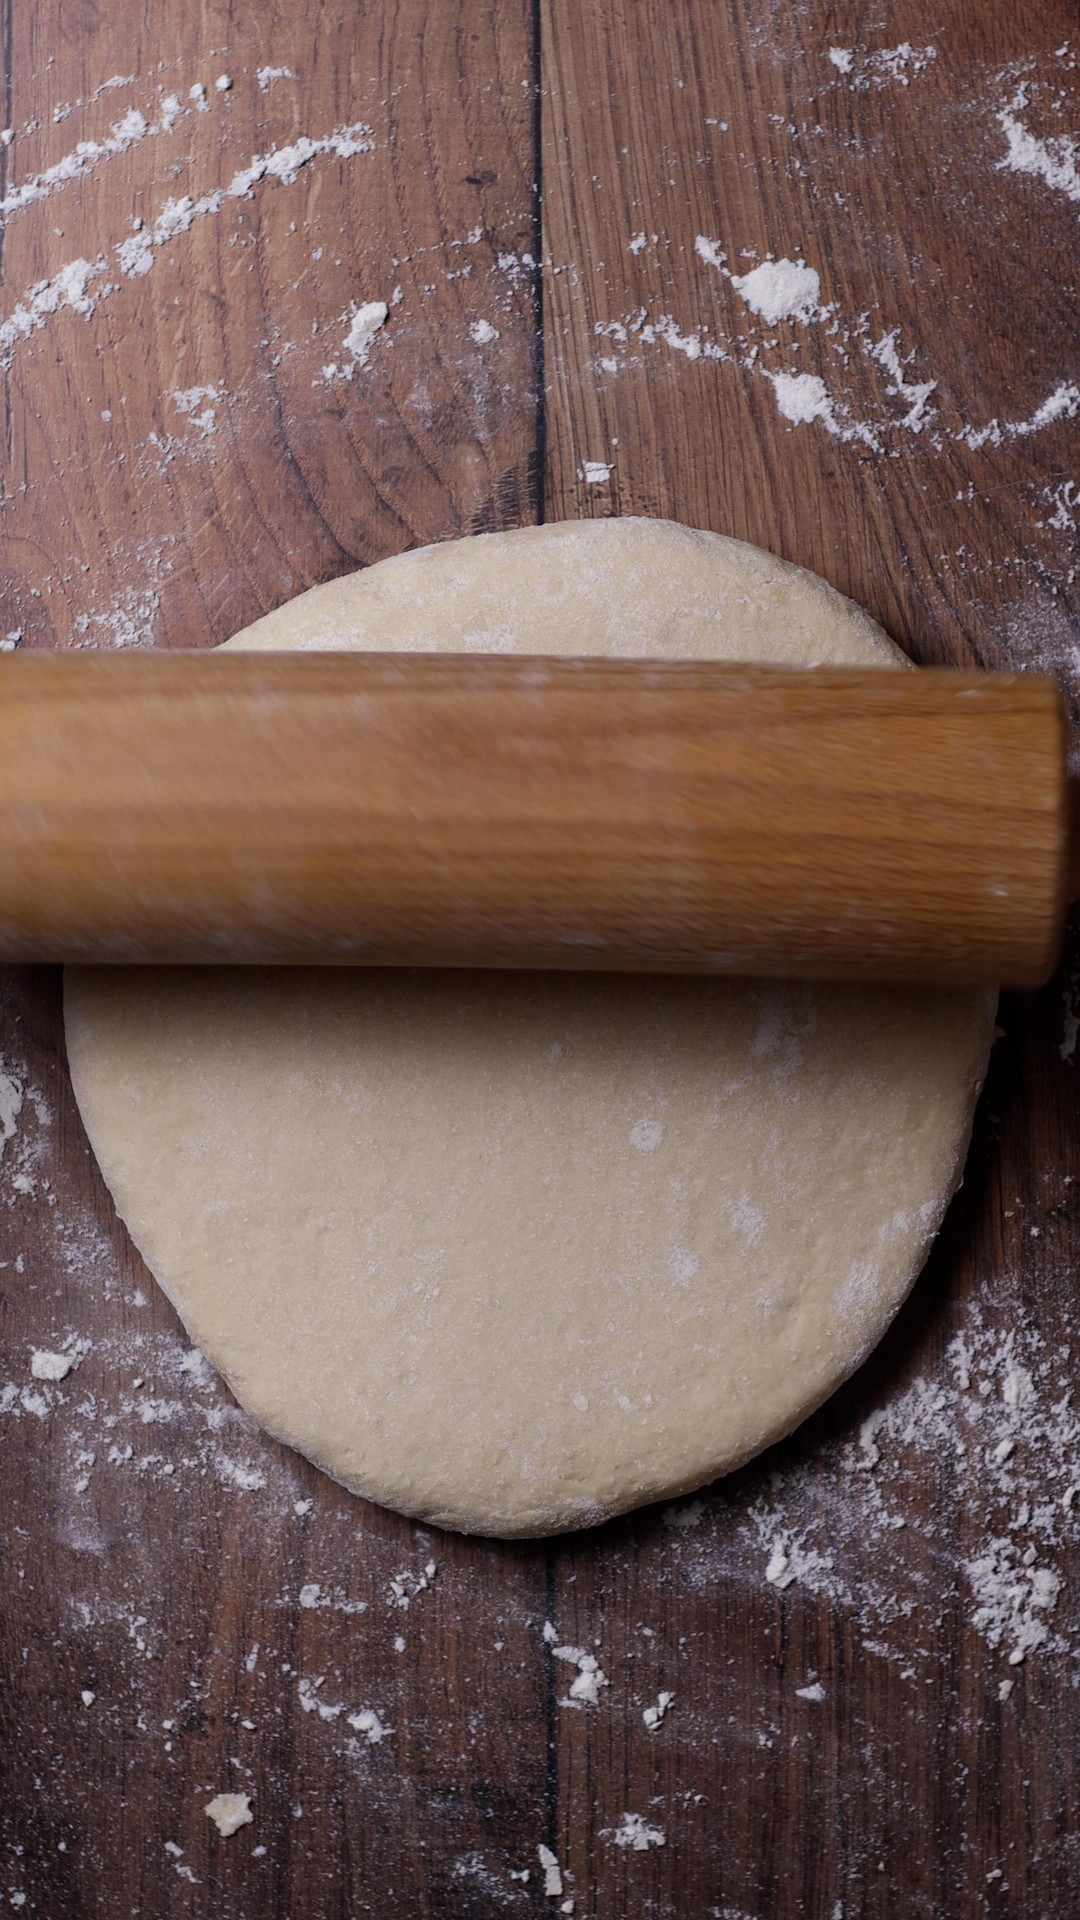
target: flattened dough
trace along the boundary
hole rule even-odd
[[[444,1526],[510,1536],[572,1528],[706,1483],[789,1431],[862,1361],[907,1295],[959,1176],[993,1027],[989,996],[616,976],[195,968],[68,970],[65,998],[68,1050],[79,1107],[119,1213],[191,1335],[265,1427],[359,1493]],[[744,544],[656,521],[578,522],[474,538],[408,554],[302,595],[228,644],[248,648],[439,648],[899,666],[903,658],[869,618],[814,577]]]

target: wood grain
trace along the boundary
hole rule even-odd
[[[208,645],[307,584],[418,541],[532,517],[543,476],[548,513],[659,512],[761,542],[855,594],[921,661],[1047,668],[1075,695],[1075,423],[1020,431],[1078,370],[1074,203],[1041,174],[1002,169],[1011,119],[1043,142],[1077,129],[1074,10],[1058,0],[931,12],[923,0],[789,7],[693,0],[528,5],[181,7],[51,0],[2,16],[10,125],[4,192],[173,90],[206,84],[208,103],[9,218],[3,231],[0,325],[65,263],[105,257],[118,290],[13,342],[3,390],[3,633],[35,646]],[[963,1189],[917,1290],[881,1349],[815,1420],[760,1464],[669,1515],[651,1511],[577,1538],[523,1548],[435,1536],[357,1502],[250,1430],[209,1376],[181,1368],[188,1343],[131,1249],[93,1166],[66,1081],[57,974],[4,974],[0,1070],[24,1090],[0,1166],[4,1472],[0,1682],[4,1896],[51,1920],[87,1914],[336,1920],[552,1913],[536,1848],[554,1852],[580,1917],[750,1920],[962,1920],[1071,1914],[1080,1885],[1079,1553],[1065,1498],[1080,1458],[1063,1406],[1075,1380],[1076,1001],[1080,959],[1074,926],[1062,974],[1038,999],[1006,1001]],[[374,129],[370,154],[311,157],[296,176],[199,218],[133,280],[116,269],[115,245],[174,196],[203,196],[276,143],[324,138],[360,119]],[[975,1614],[986,1543],[1023,1589],[1025,1553],[1061,1582],[1043,1643],[1016,1665]],[[767,326],[694,246],[701,233],[741,277],[772,252],[815,268],[832,320]],[[880,444],[783,418],[763,368],[821,378],[839,430],[870,424]],[[574,1670],[546,1649],[545,1618],[565,1645],[593,1645],[610,1682],[596,1707],[563,1707]],[[394,297],[362,378],[334,376],[353,304]],[[213,1792],[251,1791],[254,1823],[223,1841],[201,1811]],[[71,1339],[94,1343],[64,1382],[34,1379],[29,1352]],[[938,381],[921,431],[876,346],[893,331],[905,385]],[[370,1706],[394,1732],[375,1746],[347,1718]],[[765,1579],[779,1540],[801,1571],[787,1585]],[[666,1841],[617,1845],[628,1812]],[[640,1717],[662,1688],[676,1701],[655,1734]],[[1015,1415],[1015,1453],[992,1460]]]
[[[536,221],[532,142],[533,34],[527,6],[345,7],[337,0],[244,10],[220,0],[194,10],[164,3],[103,9],[56,0],[50,35],[41,14],[16,8],[7,27],[13,140],[3,153],[2,185],[39,176],[88,138],[103,144],[126,112],[141,113],[150,131],[73,182],[7,216],[4,235],[5,318],[39,285],[80,260],[102,264],[86,286],[87,313],[64,306],[11,350],[5,395],[4,579],[0,623],[31,645],[211,645],[309,585],[409,545],[532,518],[537,475],[534,290],[528,276],[498,266],[528,249]],[[139,220],[151,231],[169,203],[219,194],[225,199],[154,249],[151,272],[124,274],[117,251]],[[233,198],[227,189],[255,157],[348,130],[371,147],[344,159],[325,151]],[[396,303],[364,369],[343,348],[352,309],[372,299]],[[479,312],[499,335],[482,348],[469,335]],[[171,94],[183,107],[166,133],[162,105]],[[206,87],[205,112],[188,98],[191,85]]]
[[[1061,262],[1075,250],[1075,207],[1036,176],[997,171],[1021,75],[1032,89],[1013,118],[1041,137],[1059,129],[1046,98],[1060,85],[1077,122],[1066,8],[988,6],[943,18],[920,3],[787,7],[543,2],[548,514],[658,513],[753,541],[817,571],[870,609],[917,661],[1042,667],[1058,675],[1075,714],[1077,606],[1068,516],[1049,524],[1076,445],[1071,422],[969,445],[990,420],[1025,422],[1077,367],[1077,307]],[[641,1519],[574,1542],[557,1562],[554,1609],[580,1633],[599,1632],[678,1701],[653,1744],[635,1739],[630,1724],[565,1714],[558,1723],[559,1819],[580,1884],[602,1888],[587,1911],[783,1917],[1047,1915],[1076,1905],[1080,1868],[1070,1837],[1080,1758],[1070,1680],[1034,1655],[1015,1668],[974,1629],[973,1568],[1023,1511],[1019,1498],[1002,1506],[983,1469],[965,1479],[966,1419],[946,1412],[934,1444],[922,1397],[956,1381],[954,1339],[985,1343],[989,1327],[1052,1352],[1074,1340],[1069,1192],[1078,1150],[1072,1055],[1060,1024],[1078,962],[1070,947],[1066,979],[1037,1000],[1008,1003],[964,1185],[922,1280],[888,1340],[842,1395],[759,1470],[718,1487],[698,1525],[659,1544]],[[733,284],[769,258],[803,261],[819,273],[825,320],[765,322]],[[898,1404],[909,1441],[883,1453],[881,1493],[897,1530],[880,1529],[860,1486],[862,1420]],[[834,423],[786,421],[770,373],[821,379]],[[892,336],[907,384],[935,379],[935,417],[917,433],[901,424],[913,404],[870,351]],[[654,1817],[668,1845],[614,1858],[610,1836],[627,1808]],[[1080,1562],[1069,1532],[1057,1622],[1069,1638]],[[770,1594],[762,1569],[785,1540],[805,1572]]]
[[[1069,820],[1064,714],[1054,683],[1034,676],[737,666],[711,662],[339,652],[284,654],[225,651],[208,656],[11,657],[0,672],[0,955],[15,961],[334,964],[632,970],[1015,988],[1045,985],[1060,955],[1066,902]]]

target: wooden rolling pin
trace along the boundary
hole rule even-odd
[[[0,957],[10,961],[401,963],[737,973],[1035,987],[1051,974],[1059,952],[1069,877],[1070,806],[1064,714],[1054,685],[1034,677],[736,667],[707,664],[419,654],[237,654],[13,655],[0,660]]]

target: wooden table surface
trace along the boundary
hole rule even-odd
[[[1070,0],[782,4],[769,0],[309,0],[309,5],[46,0],[3,11],[3,500],[0,632],[21,647],[210,646],[309,585],[417,544],[552,517],[649,513],[737,535],[817,570],[870,609],[918,660],[1047,669],[1073,694],[1080,674],[1076,526],[1080,516],[1076,12]],[[810,1424],[754,1467],[688,1502],[549,1543],[509,1545],[437,1534],[355,1500],[252,1428],[190,1347],[117,1222],[84,1137],[65,1069],[58,972],[9,970],[2,982],[0,1424],[2,1439],[0,1904],[43,1916],[327,1920],[568,1913],[600,1920],[1064,1916],[1080,1905],[1080,1414],[1071,1185],[1080,1163],[1076,1037],[1080,948],[1039,998],[1005,1003],[965,1184],[912,1299],[871,1363]],[[747,277],[771,255],[814,270],[802,316],[770,320]],[[571,1668],[552,1658],[543,1626],[594,1650],[610,1683],[595,1706],[566,1706]],[[219,1790],[251,1794],[254,1822],[223,1839],[202,1810]],[[344,345],[356,307],[390,304],[364,365]],[[32,1375],[35,1347],[79,1360],[62,1382]],[[368,1707],[392,1730],[375,1745],[349,1719]],[[642,1720],[662,1688],[676,1697],[655,1733]],[[558,1863],[563,1892],[547,1893],[541,1847]]]

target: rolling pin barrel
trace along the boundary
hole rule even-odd
[[[1033,678],[539,658],[236,652],[99,657],[15,654],[0,661],[0,957],[9,961],[347,963],[656,970],[1032,987],[1052,972],[1061,943],[1070,845],[1064,714],[1052,684]]]

